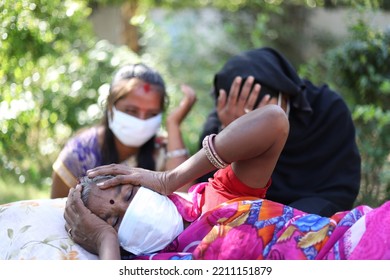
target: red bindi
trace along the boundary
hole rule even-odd
[[[146,83],[143,85],[144,90],[146,93],[150,91],[150,84]]]

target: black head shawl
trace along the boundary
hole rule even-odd
[[[228,93],[235,77],[240,76],[245,80],[249,76],[253,76],[256,82],[262,86],[260,100],[266,92],[272,96],[277,96],[279,92],[290,96],[291,106],[301,112],[313,112],[306,96],[306,88],[304,83],[300,78],[294,68],[287,59],[274,49],[267,47],[246,51],[229,59],[220,72],[215,75],[214,80],[214,93],[217,98],[220,89],[224,89]],[[259,100],[255,103],[258,104]]]
[[[277,52],[269,48],[263,48],[248,51],[236,56],[229,60],[223,68],[215,77],[214,85],[218,91],[221,87],[229,92],[231,84],[236,76],[240,76],[244,79],[251,75],[262,85],[262,92],[265,87],[271,95],[276,95],[280,92],[290,95],[291,103],[291,111],[289,117],[290,128],[288,138],[272,175],[272,186],[268,189],[266,198],[311,213],[315,213],[325,216],[329,216],[336,212],[351,209],[358,194],[360,185],[360,155],[355,140],[355,128],[347,105],[339,94],[331,89],[325,84],[319,87],[304,79],[300,79],[291,64]],[[218,133],[221,128],[216,107],[208,116],[199,140],[199,149],[203,148],[201,144],[204,137],[212,133]],[[212,174],[207,174],[197,181],[205,183]]]

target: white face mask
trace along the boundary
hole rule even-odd
[[[151,118],[144,120],[137,118],[125,113],[118,110],[113,105],[113,117],[108,118],[109,123],[109,127],[120,142],[127,146],[134,147],[139,147],[146,143],[150,139],[155,135],[160,127],[162,118],[162,114],[161,113]]]
[[[123,249],[136,255],[151,253],[161,250],[173,241],[183,230],[183,222],[182,217],[179,213],[175,205],[169,198],[142,186],[134,197],[126,211],[118,230],[118,237],[120,245]]]

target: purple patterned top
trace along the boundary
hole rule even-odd
[[[86,171],[96,167],[102,165],[102,157],[98,134],[99,127],[94,126],[81,131],[70,139],[66,144],[60,153],[56,161],[53,165],[53,169],[61,178],[66,184],[70,188],[77,184],[77,178],[86,175]],[[161,138],[157,136],[158,146],[156,142],[157,155],[156,162],[157,170],[162,170],[164,163],[163,159],[165,155],[165,148],[162,144]],[[136,156],[135,155],[128,158],[123,164],[126,164],[131,167],[137,166]]]
[[[53,166],[54,171],[59,174],[62,180],[70,187],[74,186],[78,178],[85,175],[87,170],[101,165],[102,156],[98,140],[98,127],[92,127],[82,131],[71,138],[66,144],[62,150]]]

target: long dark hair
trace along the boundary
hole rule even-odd
[[[155,70],[141,63],[136,64],[126,65],[122,67],[114,74],[110,87],[110,91],[107,98],[106,109],[102,122],[105,128],[105,132],[102,145],[102,164],[119,163],[119,156],[115,146],[114,135],[108,124],[108,115],[111,111],[112,108],[117,101],[129,92],[128,89],[124,90],[129,81],[134,78],[141,80],[150,84],[155,90],[161,94],[161,107],[163,112],[166,109],[169,101],[165,88],[165,84],[160,74]],[[137,157],[138,167],[139,167],[151,170],[155,170],[156,166],[153,154],[155,149],[155,135],[141,147]]]

